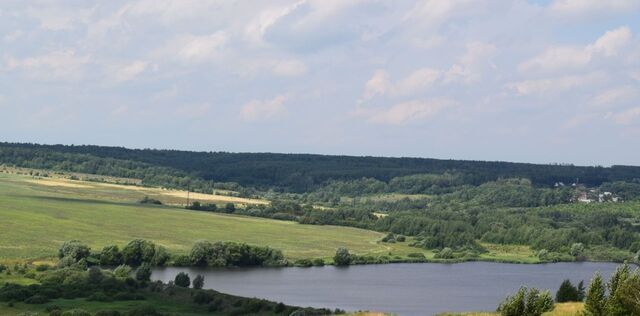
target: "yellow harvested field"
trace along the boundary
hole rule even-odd
[[[246,198],[237,197],[221,195],[217,195],[198,193],[191,192],[188,197],[192,200],[215,202],[239,203],[242,204],[268,204],[269,202],[265,200],[252,199]],[[172,191],[165,191],[160,193],[170,196],[183,198],[186,199],[187,197],[187,191]]]
[[[267,200],[256,199],[239,197],[221,194],[209,194],[190,192],[179,190],[133,185],[75,180],[59,177],[49,177],[45,178],[35,177],[25,181],[34,185],[68,190],[79,195],[87,194],[96,195],[100,193],[106,198],[126,200],[139,200],[145,196],[157,199],[168,205],[185,205],[188,197],[191,202],[198,201],[202,203],[211,203],[220,204],[233,203],[240,206],[255,205],[266,205],[271,203]],[[215,192],[232,192],[218,190]]]
[[[40,185],[51,186],[63,187],[74,188],[91,188],[91,186],[79,183],[79,181],[75,181],[57,178],[53,179],[45,178],[41,179],[37,179],[29,180],[27,181],[29,182]]]

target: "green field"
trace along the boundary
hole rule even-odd
[[[344,227],[303,225],[291,222],[248,217],[191,211],[176,207],[143,205],[136,203],[146,193],[119,186],[96,189],[91,182],[72,181],[78,185],[43,185],[30,176],[1,173],[0,179],[0,261],[44,259],[54,257],[57,249],[65,240],[78,239],[87,243],[95,250],[109,244],[122,245],[134,238],[148,239],[166,247],[174,253],[186,253],[196,240],[205,239],[213,241],[233,241],[268,246],[282,250],[288,258],[332,257],[337,247],[347,247],[351,252],[359,254],[389,254],[403,256],[411,252],[424,252],[429,258],[430,252],[409,247],[405,244],[383,244],[378,242],[385,234],[366,230]]]

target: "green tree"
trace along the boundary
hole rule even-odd
[[[194,243],[190,252],[189,256],[191,263],[196,266],[207,266],[207,265],[213,254],[213,245],[210,241],[200,240]]]
[[[587,292],[585,304],[585,315],[590,316],[606,316],[606,305],[607,301],[605,284],[600,274],[596,273],[591,281]]]
[[[553,300],[549,291],[545,291],[541,292],[537,289],[533,288],[529,290],[522,286],[515,295],[507,297],[500,305],[497,310],[502,316],[539,316],[548,311],[552,310],[554,305]]]
[[[174,280],[174,284],[177,286],[188,288],[189,287],[191,283],[190,278],[188,274],[183,272],[181,272],[177,274]]]
[[[157,266],[164,266],[169,259],[170,259],[170,255],[164,246],[157,246],[155,250],[155,252],[151,262],[152,265]]]
[[[630,277],[630,270],[629,265],[625,264],[618,267],[612,276],[609,282],[608,286],[609,292],[609,296],[606,303],[606,311],[607,315],[617,316],[632,315],[629,307],[622,299],[622,293],[620,290],[621,288]]]
[[[117,266],[123,263],[122,255],[117,245],[108,245],[110,246],[105,246],[102,250],[100,254],[100,264],[104,266]]]
[[[150,264],[145,262],[138,267],[136,271],[136,280],[141,281],[149,281],[152,273],[151,272],[151,268]]]
[[[116,277],[119,278],[124,278],[122,279],[129,277],[130,274],[132,270],[133,269],[129,266],[125,265],[121,265],[117,267],[116,267],[113,272]]]
[[[99,284],[104,278],[103,272],[102,271],[99,267],[94,266],[88,269],[88,283],[95,285]]]
[[[225,206],[225,211],[228,213],[232,213],[236,211],[236,209],[235,204],[231,203],[227,203]]]
[[[578,293],[578,301],[584,301],[586,295],[586,291],[584,285],[584,281],[581,280],[578,285],[577,287]]]
[[[59,249],[58,254],[59,258],[69,258],[76,262],[86,258],[90,255],[90,250],[89,246],[85,244],[78,240],[72,240],[63,243],[63,244]]]
[[[194,289],[202,289],[204,285],[204,276],[198,274],[194,279],[192,283]]]
[[[125,264],[132,266],[138,266],[145,262],[152,263],[155,253],[156,247],[154,243],[150,241],[140,239],[136,239],[131,241],[122,249],[122,253]]]
[[[565,279],[561,284],[556,294],[556,298],[555,298],[557,302],[573,302],[580,301],[578,289],[573,285],[569,279]]]
[[[585,247],[584,248],[584,244],[580,243],[573,243],[570,249],[570,254],[576,258],[577,259],[583,259]]]
[[[350,264],[352,259],[351,255],[347,249],[343,247],[339,247],[336,251],[336,252],[333,259],[334,259],[334,263],[339,266],[349,265]]]
[[[626,310],[630,312],[631,315],[640,315],[640,276],[636,270],[620,287],[617,292],[620,302],[624,305]]]

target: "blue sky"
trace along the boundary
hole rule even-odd
[[[640,165],[640,0],[564,0],[530,1],[449,0],[402,1],[382,0],[206,1],[186,0],[94,1],[4,1],[0,3],[0,140],[25,142],[114,145],[139,148],[166,148],[210,151],[281,152],[420,157],[598,165],[625,164]]]

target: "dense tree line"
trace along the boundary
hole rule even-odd
[[[116,147],[48,145],[0,143],[0,162],[26,167],[56,169],[109,175],[134,177],[157,183],[164,181],[174,183],[187,182],[195,180],[238,183],[243,186],[265,189],[270,188],[295,192],[308,192],[332,180],[350,180],[370,178],[388,182],[394,178],[419,174],[443,174],[448,171],[459,175],[461,179],[452,179],[453,183],[462,183],[476,185],[502,178],[528,178],[537,186],[551,186],[557,182],[571,183],[577,180],[589,186],[596,186],[606,182],[640,180],[640,168],[628,166],[596,167],[582,167],[570,165],[542,165],[519,163],[476,161],[444,160],[416,158],[396,158],[332,156],[300,154],[202,152],[192,152],[171,150],[131,149]],[[412,186],[401,182],[392,184],[410,190]],[[149,168],[164,168],[165,173],[154,172]],[[170,178],[178,172],[177,179]],[[173,175],[169,178],[162,178],[169,174]]]

